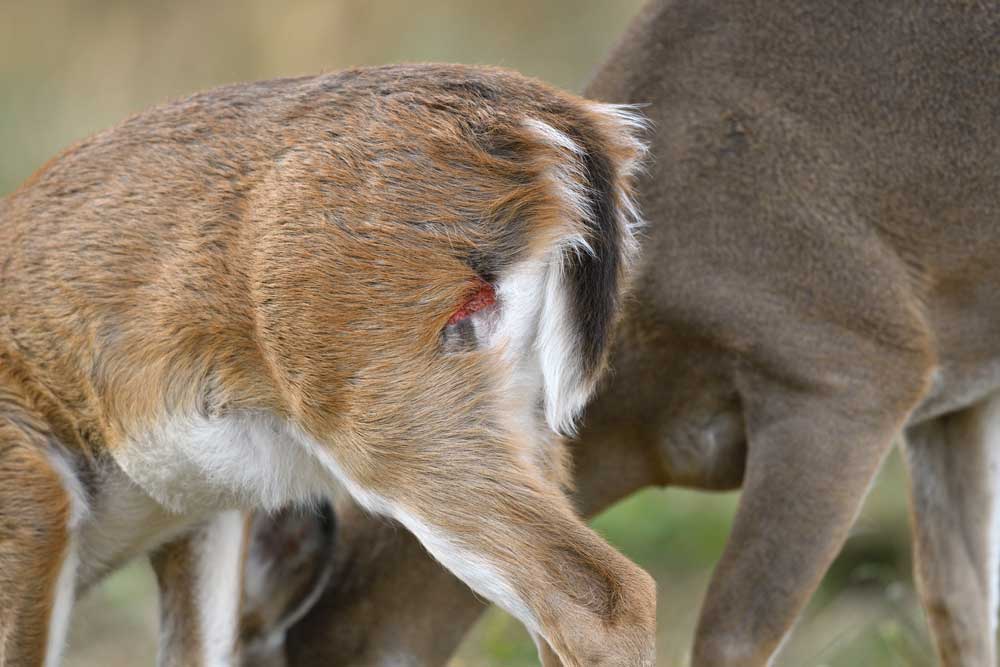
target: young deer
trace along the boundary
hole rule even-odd
[[[843,542],[880,462],[894,442],[904,438],[910,471],[917,583],[941,660],[946,667],[995,667],[1000,545],[1000,163],[1000,7],[994,3],[826,2],[819,0],[654,1],[641,13],[586,92],[589,97],[645,105],[656,129],[653,167],[639,188],[648,225],[632,298],[615,339],[610,382],[588,409],[579,442],[574,444],[579,509],[591,513],[642,485],[666,483],[703,488],[744,488],[733,531],[706,597],[694,644],[693,667],[768,665]],[[345,507],[338,514],[344,527],[337,548],[338,567],[326,596],[288,636],[291,664],[384,665],[403,653],[415,664],[441,665],[481,606],[419,554],[409,539],[394,536]],[[331,638],[331,624],[358,630]]]
[[[648,576],[602,541],[578,519],[559,485],[565,476],[557,431],[568,432],[598,379],[634,245],[630,176],[639,156],[638,119],[629,109],[589,102],[497,69],[420,65],[349,71],[330,75],[226,87],[148,111],[67,150],[0,205],[0,664],[57,665],[73,596],[136,554],[152,552],[164,595],[163,665],[225,665],[234,659],[246,508],[271,510],[345,489],[361,506],[405,524],[436,558],[479,593],[514,614],[534,633],[552,665],[650,665],[653,660],[655,588]]]

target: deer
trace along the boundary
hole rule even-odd
[[[291,541],[326,554],[333,529],[316,508],[337,492],[407,527],[436,559],[480,594],[524,621],[549,665],[653,665],[656,587],[649,576],[587,528],[565,496],[565,438],[603,373],[611,334],[636,250],[633,182],[642,157],[643,118],[632,108],[588,101],[504,69],[414,63],[228,86],[150,109],[65,150],[0,204],[0,665],[58,665],[74,599],[127,560],[149,555],[161,589],[160,666],[237,665],[240,637],[271,642],[265,585],[244,590],[243,579],[268,563],[259,546]],[[315,519],[269,536],[248,513],[298,506]],[[301,569],[303,590],[317,587],[330,573],[307,564]],[[301,594],[283,595],[277,617],[294,617]],[[240,611],[242,598],[261,613],[257,627]]]
[[[336,554],[336,519],[331,502],[323,500],[318,508],[289,507],[275,512],[260,511],[248,513],[242,536],[244,547],[242,554],[240,578],[243,583],[239,609],[239,622],[236,643],[240,665],[244,667],[287,667],[284,651],[287,631],[312,608],[326,587],[333,573]],[[163,588],[170,591],[173,580],[167,580]]]
[[[902,443],[909,474],[916,585],[942,666],[994,667],[995,660],[1000,552],[1000,401],[1000,152],[1000,8],[991,3],[825,2],[818,0],[652,0],[641,10],[584,92],[587,97],[620,104],[640,104],[653,125],[650,168],[639,180],[638,201],[647,220],[632,290],[612,343],[611,373],[585,412],[572,451],[576,510],[589,516],[645,485],[671,485],[714,490],[743,488],[731,535],[705,595],[693,643],[692,667],[769,666],[846,537],[870,485],[894,442]],[[442,665],[483,607],[464,586],[422,554],[417,542],[345,504],[337,508],[340,525],[334,574],[315,607],[287,633],[289,665],[388,665],[402,654],[410,665]]]

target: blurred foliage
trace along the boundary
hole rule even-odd
[[[357,65],[407,61],[448,61],[505,65],[568,88],[579,89],[639,6],[641,0],[422,0],[418,2],[403,0],[172,0],[168,2],[133,0],[0,0],[0,195],[9,192],[58,150],[153,104],[224,83],[313,73]]]
[[[9,192],[59,150],[148,106],[223,83],[326,71],[352,65],[434,60],[505,65],[572,89],[579,89],[632,17],[642,0],[324,0],[174,0],[170,2],[131,0],[0,0],[0,194]],[[797,667],[924,666],[934,662],[910,582],[904,483],[896,456],[873,493],[852,538],[789,643],[780,664]],[[738,496],[652,490],[638,495],[598,518],[595,527],[658,577],[661,665],[684,665],[700,601],[714,563],[723,547]],[[148,567],[141,562],[116,575],[77,605],[67,664],[71,667],[113,667],[152,664],[156,630],[155,593]],[[521,628],[508,617],[494,610],[478,625],[455,660],[455,667],[537,665],[533,646]]]

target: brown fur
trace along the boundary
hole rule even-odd
[[[26,397],[0,368],[0,376],[7,381],[0,390],[0,477],[7,481],[0,485],[0,665],[40,665],[46,654],[48,609],[53,602],[61,559],[68,541],[66,526],[69,520],[70,502],[57,473],[49,465],[43,451],[55,445],[55,440],[44,423],[24,408]],[[13,632],[12,628],[23,628],[24,632]],[[38,557],[51,554],[52,558]]]
[[[151,554],[150,559],[160,591],[159,605],[160,617],[160,657],[157,667],[180,667],[200,664],[204,639],[200,634],[200,629],[196,621],[198,613],[196,570],[193,538],[184,537],[161,547]]]
[[[463,574],[486,586],[503,579],[501,600],[513,607],[569,665],[650,664],[655,590],[648,577],[583,526],[558,486],[558,442],[544,430],[538,396],[514,384],[537,351],[531,344],[513,361],[500,347],[443,350],[444,325],[481,280],[503,282],[518,266],[547,267],[566,285],[566,344],[576,401],[591,391],[603,366],[606,344],[628,265],[629,170],[639,151],[625,116],[502,70],[453,66],[401,66],[227,87],[147,111],[64,152],[3,202],[0,214],[0,359],[26,395],[24,410],[59,436],[95,510],[81,532],[84,544],[96,543],[101,524],[123,519],[115,500],[144,515],[96,560],[85,547],[82,588],[119,562],[224,508],[282,504],[332,489],[338,480],[372,509],[408,519],[441,555],[455,553]],[[3,477],[34,494],[23,510],[58,517],[59,495],[42,469]],[[191,566],[183,541],[159,560],[161,580],[177,579],[181,589],[164,594],[183,608],[193,600],[182,575]],[[21,540],[10,549],[44,568],[58,567],[58,553]],[[2,627],[16,647],[41,630],[32,621]],[[265,433],[275,435],[263,451],[237,451]],[[18,594],[13,601],[44,617],[43,604]],[[527,305],[500,301],[499,312]],[[546,416],[555,402],[545,393]]]
[[[593,512],[645,483],[744,489],[733,531],[704,603],[694,647],[694,667],[767,664],[843,542],[878,465],[894,441],[909,434],[918,580],[942,662],[949,667],[995,665],[994,613],[997,555],[991,531],[998,509],[995,430],[990,425],[992,397],[1000,386],[1000,308],[999,161],[1000,120],[999,13],[994,3],[849,2],[656,0],[642,12],[589,88],[587,94],[615,102],[644,103],[656,129],[653,167],[641,186],[641,202],[649,220],[635,291],[616,341],[611,382],[589,409],[575,450],[579,504]],[[357,591],[334,575],[329,593],[289,637],[293,665],[323,664],[324,655],[342,655],[323,629],[354,622],[373,640],[401,634],[394,648],[428,664],[441,664],[448,651],[406,631],[410,616],[433,628],[429,610],[447,608],[437,619],[452,640],[480,610],[442,575],[431,582],[424,566],[413,564],[424,598],[412,603],[387,599],[394,588],[409,589],[411,576],[391,568],[421,557],[401,539],[405,556],[355,553],[350,576],[374,584]],[[380,665],[389,654],[355,637],[356,653],[339,664]],[[381,529],[352,522],[342,535],[345,550],[352,539]]]

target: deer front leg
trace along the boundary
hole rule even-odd
[[[870,390],[850,381],[840,393],[791,391],[762,382],[752,383],[746,409],[749,448],[743,494],[728,544],[713,576],[699,620],[693,652],[694,667],[760,667],[768,665],[845,540],[875,474],[915,401],[912,382],[906,393],[889,398],[873,385]]]
[[[943,667],[994,667],[996,663],[996,637],[998,569],[1000,565],[998,549],[998,514],[1000,498],[1000,450],[997,445],[1000,402],[995,398],[981,404],[912,429],[907,434],[907,461],[910,473],[916,579]]]
[[[24,412],[10,421],[0,415],[0,667],[57,667],[60,662],[74,599],[78,558],[74,527],[86,512],[86,500],[68,460],[53,444],[39,421]]]
[[[158,660],[159,667],[228,667],[238,664],[237,630],[239,619],[245,539],[248,525],[246,516],[236,510],[221,513],[203,525],[157,550],[150,558],[160,590],[160,644]]]

